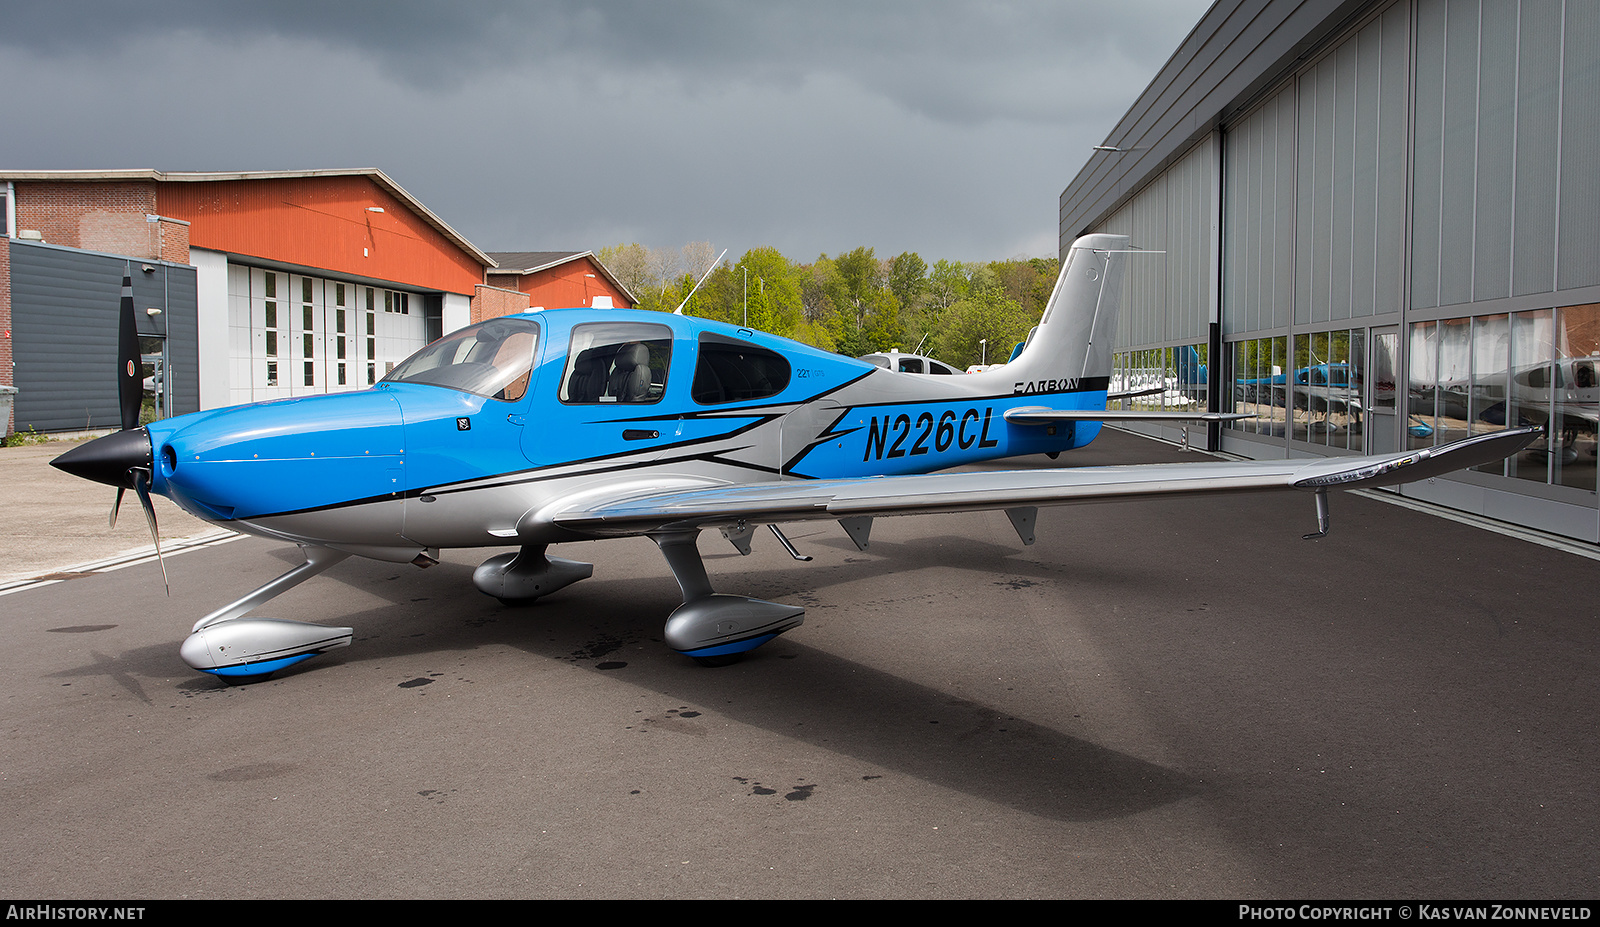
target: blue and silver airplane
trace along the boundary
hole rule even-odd
[[[136,427],[140,385],[131,291],[124,288],[120,369],[123,430],[75,448],[53,462],[66,472],[136,492],[154,534],[150,493],[166,495],[189,513],[240,532],[292,542],[303,548],[306,562],[197,622],[179,652],[190,666],[232,682],[250,682],[351,641],[353,630],[250,615],[273,597],[352,556],[428,566],[443,548],[516,547],[484,561],[472,578],[478,590],[509,603],[531,602],[591,575],[592,565],[548,555],[562,542],[643,535],[655,541],[682,590],[683,602],[665,621],[668,646],[703,663],[728,662],[802,623],[803,608],[712,591],[696,542],[702,532],[715,528],[743,553],[762,524],[801,561],[777,525],[809,519],[835,519],[862,550],[877,516],[1001,509],[1006,512],[1024,544],[1032,543],[1038,507],[1173,494],[1298,489],[1315,495],[1319,537],[1328,530],[1328,489],[1392,485],[1504,458],[1533,441],[1539,428],[1510,429],[1431,449],[1385,456],[1281,461],[1219,461],[1126,467],[935,473],[956,466],[1023,454],[1056,454],[1089,444],[1106,420],[1223,420],[1218,413],[1107,411],[1106,404],[1126,237],[1094,234],[1072,245],[1044,314],[1015,361],[997,371],[935,378],[897,372],[755,331],[680,315],[622,310],[548,310],[487,320],[430,343],[366,391],[280,400],[188,414]]]

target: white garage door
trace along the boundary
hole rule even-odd
[[[402,291],[278,271],[229,264],[230,347],[230,400],[237,403],[367,388],[426,342],[421,301]]]

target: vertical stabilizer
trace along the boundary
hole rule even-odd
[[[1111,375],[1117,311],[1120,303],[1128,238],[1120,235],[1098,234],[1080,237],[1072,244],[1041,320],[1020,356],[1004,368],[1004,377],[1015,380],[1052,380],[1071,379],[1088,386],[1095,379],[1107,380]]]

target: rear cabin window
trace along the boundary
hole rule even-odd
[[[572,404],[624,403],[646,404],[659,402],[664,393],[671,356],[672,334],[669,327],[645,323],[607,322],[579,325],[573,329],[568,360],[560,391],[561,402]]]
[[[763,399],[777,394],[787,387],[791,374],[790,365],[784,357],[775,352],[733,339],[708,334],[701,337],[698,357],[692,389],[692,398],[698,404],[711,405]]]

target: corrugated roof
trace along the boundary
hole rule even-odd
[[[521,251],[517,252],[488,252],[489,256],[497,263],[495,272],[505,274],[526,274],[536,272],[592,254],[588,251]]]
[[[490,252],[489,256],[498,264],[488,272],[494,274],[525,275],[541,271],[581,259],[587,258],[603,275],[630,303],[637,304],[637,299],[592,251],[521,251],[517,252]]]

